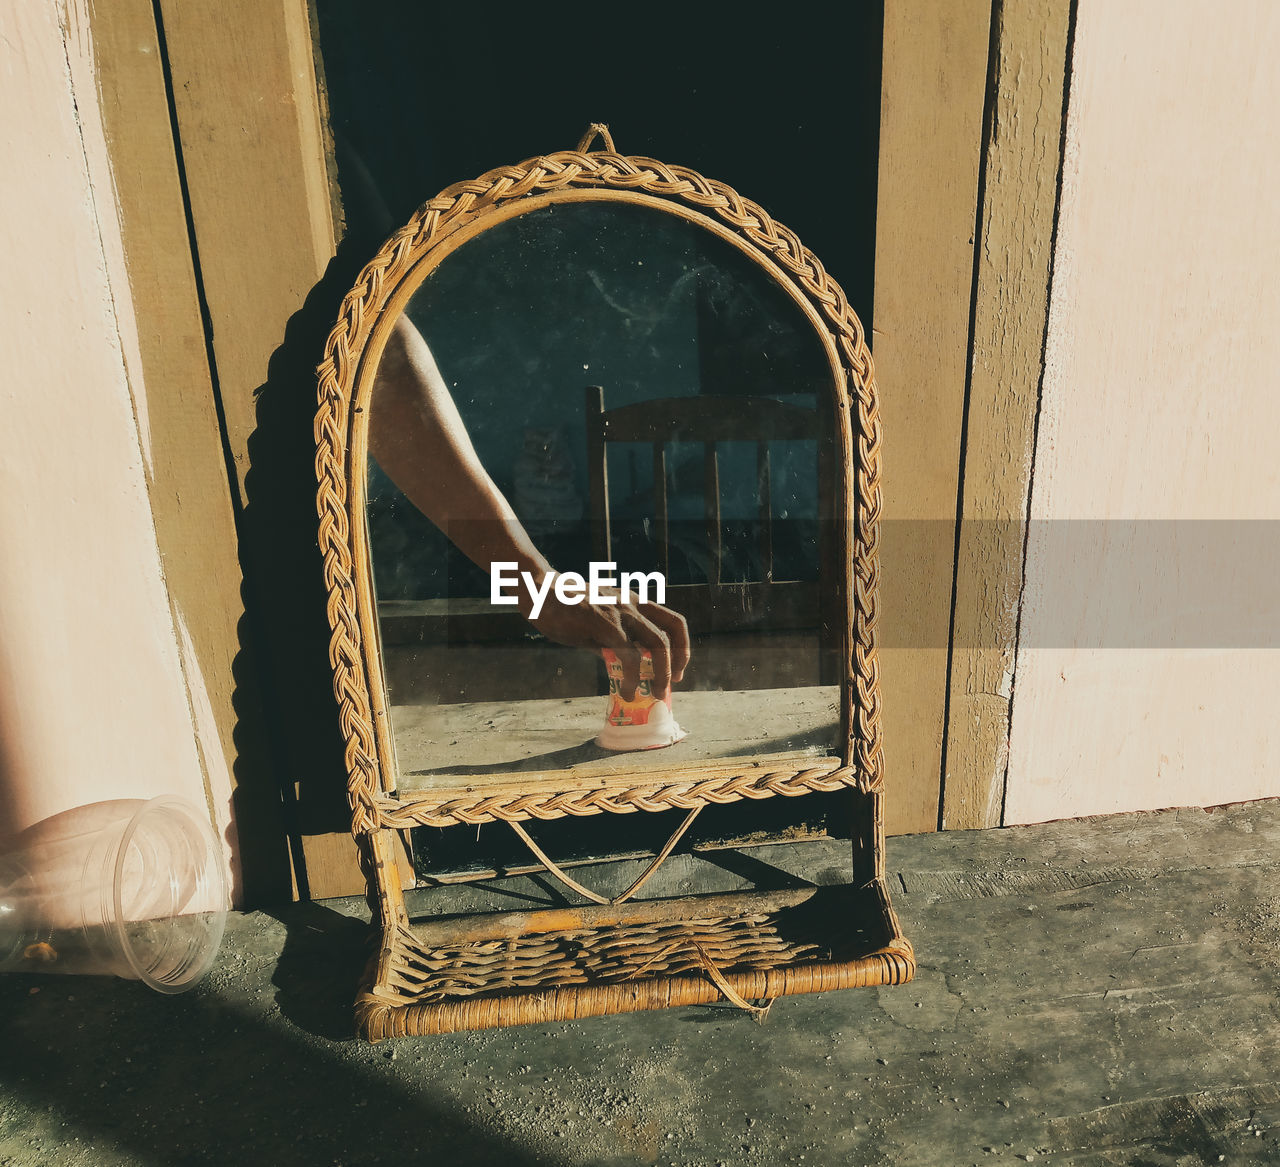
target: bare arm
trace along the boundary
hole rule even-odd
[[[428,345],[411,321],[401,315],[389,339],[374,384],[369,433],[370,452],[409,500],[448,535],[464,554],[487,572],[495,561],[514,562],[540,586],[553,569],[533,543],[507,501],[480,462]],[[552,589],[534,626],[552,641],[596,651],[606,648],[616,651],[624,666],[624,697],[633,693],[639,678],[640,648],[649,650],[653,657],[655,693],[664,693],[671,682],[680,680],[689,658],[689,634],[683,617],[658,604],[571,605],[558,602]],[[532,611],[532,597],[522,590],[518,603],[526,619]]]

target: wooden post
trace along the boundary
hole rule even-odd
[[[1007,0],[997,5],[991,107],[984,139],[984,175],[974,272],[974,300],[960,527],[957,550],[949,705],[940,827],[960,830],[1001,824],[1008,757],[1009,726],[1035,428],[1041,386],[1068,84],[1067,63],[1071,0]]]
[[[897,833],[936,830],[947,688],[948,638],[974,256],[974,242],[992,0],[889,0],[885,7],[873,330],[870,342],[881,392],[880,413],[886,437],[881,562],[880,663],[884,714],[887,831]]]
[[[243,501],[239,535],[247,606],[242,635],[258,659],[252,680],[271,737],[260,752],[245,748],[238,764],[272,768],[293,806],[305,861],[299,874],[300,889],[315,897],[359,892],[365,886],[348,822],[341,738],[323,645],[328,641],[315,530],[312,421],[315,408],[315,368],[340,297],[322,282],[335,251],[335,216],[326,157],[325,131],[306,0],[232,0],[216,5],[161,0],[158,8],[172,81],[171,86],[199,272],[205,298],[234,490]],[[346,272],[333,283],[350,285]]]

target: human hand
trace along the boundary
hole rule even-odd
[[[530,622],[548,639],[567,646],[584,648],[599,653],[605,649],[613,650],[623,667],[622,698],[633,701],[639,682],[642,650],[647,650],[652,657],[654,697],[664,699],[671,684],[681,680],[690,658],[690,640],[686,621],[679,613],[654,602],[622,601],[616,590],[602,589],[614,602],[597,604],[564,602],[558,599],[553,588],[546,588],[546,597],[538,617]]]

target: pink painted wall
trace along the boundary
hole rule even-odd
[[[112,274],[122,250],[97,111],[86,22],[78,6],[0,0],[0,154],[6,161],[0,169],[0,321],[6,360],[0,395],[0,827],[19,828],[89,801],[177,794],[204,808],[224,803],[230,790],[208,792],[198,759],[191,707],[158,554],[144,474],[138,417],[124,361],[132,349],[128,286]],[[135,379],[136,400],[144,410],[145,394]]]
[[[1280,290],[1275,267],[1280,251],[1280,139],[1274,124],[1280,101],[1280,7],[1271,0],[1080,0],[1071,79],[1067,147],[1052,292],[1047,365],[1037,448],[1020,646],[1015,672],[1006,812],[1007,823],[1178,805],[1211,805],[1280,794],[1280,740],[1274,706],[1280,687],[1280,651],[1245,647],[1274,633],[1280,601],[1280,554],[1260,541],[1267,531],[1222,520],[1280,518]],[[1113,520],[1175,520],[1139,526]],[[1112,520],[1092,528],[1072,520]]]

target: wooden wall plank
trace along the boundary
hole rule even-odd
[[[893,834],[937,828],[946,688],[947,650],[973,266],[973,244],[990,30],[990,0],[888,0],[885,10],[873,345],[885,432],[885,518],[882,557],[882,677],[886,750],[886,829]]]
[[[1071,0],[1002,0],[995,9],[993,97],[984,150],[984,178],[974,296],[973,331],[952,636],[952,655],[941,827],[964,829],[1000,824],[1008,759],[1010,709],[1036,416],[1042,375],[1066,95]]]
[[[242,504],[240,533],[247,606],[244,642],[252,646],[260,690],[265,732],[241,752],[241,764],[280,774],[305,859],[299,890],[317,897],[362,891],[364,884],[350,835],[341,742],[332,692],[320,557],[316,549],[312,424],[315,408],[315,369],[342,292],[355,274],[334,272],[335,230],[308,10],[306,0],[160,0],[161,13],[200,271],[212,327],[214,357],[230,455]]]
[[[217,3],[163,0],[161,6],[204,289],[214,327],[214,345],[231,449],[243,488],[250,467],[249,438],[256,427],[253,392],[266,381],[269,359],[280,345],[286,324],[324,273],[335,246],[306,0]]]

